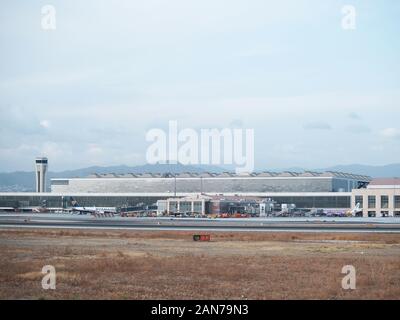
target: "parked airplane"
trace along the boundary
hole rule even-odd
[[[87,214],[106,213],[112,213],[112,214],[116,213],[116,209],[111,207],[73,207],[69,210],[73,212],[77,212],[80,214]]]
[[[102,213],[100,214],[106,213],[116,214],[116,208],[112,207],[99,207],[93,206],[95,207],[88,207],[78,206],[78,202],[70,196],[70,202],[71,200],[72,207],[66,210],[73,212],[76,212],[80,214],[97,214]]]
[[[346,216],[346,212],[345,211],[337,210],[330,210],[326,212],[326,216],[329,217],[344,217]]]

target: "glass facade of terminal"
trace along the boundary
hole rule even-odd
[[[13,208],[30,207],[37,207],[44,206],[48,208],[63,208],[72,206],[72,202],[70,196],[52,196],[48,195],[42,196],[38,196],[8,195],[6,196],[0,195],[0,207],[9,207]],[[78,206],[85,206],[110,207],[133,206],[137,205],[139,203],[144,203],[150,205],[155,203],[160,199],[166,199],[166,197],[142,196],[144,197],[117,196],[113,196],[74,196],[72,197],[76,202]]]
[[[59,208],[72,206],[71,196],[47,195],[11,195],[0,195],[0,207],[18,208],[25,207],[34,207],[43,206],[49,208]],[[111,195],[107,196],[92,195],[88,196],[73,196],[72,199],[76,201],[77,206],[84,206],[111,207],[134,206],[140,203],[151,205],[161,200],[169,197],[163,197],[150,195],[142,196],[115,196]],[[268,197],[280,204],[284,203],[289,204],[295,204],[297,208],[350,208],[351,195],[331,195],[327,196],[286,196]],[[188,207],[188,212],[192,209]]]
[[[304,208],[308,209],[313,208],[350,208],[351,196],[296,196],[286,197],[280,196],[282,197],[271,197],[272,200],[277,201],[278,204],[295,204],[297,208]]]

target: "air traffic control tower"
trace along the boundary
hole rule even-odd
[[[44,157],[38,157],[35,162],[36,166],[36,192],[41,193],[46,192],[46,178],[48,163],[48,159]]]

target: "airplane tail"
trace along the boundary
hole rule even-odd
[[[360,203],[357,203],[355,207],[350,211],[348,212],[352,215],[350,216],[355,216],[361,211],[362,211]]]
[[[78,206],[78,202],[72,197],[70,197],[70,200],[72,207],[77,207]]]

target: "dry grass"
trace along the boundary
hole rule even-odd
[[[0,232],[0,299],[39,299],[215,299],[398,299],[400,295],[400,237],[392,234],[353,234],[247,233],[212,233],[212,243],[196,243],[191,240],[191,232],[138,232],[113,231],[109,232],[64,230],[51,231],[43,230],[10,230]],[[41,268],[47,264],[55,265],[57,272],[57,289],[50,291],[41,290]],[[353,291],[341,290],[342,267],[348,264],[355,265],[357,272],[357,289]],[[321,240],[341,240],[364,241],[351,243],[331,242],[321,242]]]
[[[400,244],[400,237],[398,234],[384,233],[341,233],[333,232],[331,233],[283,232],[206,232],[211,235],[213,240],[236,241],[294,241],[298,240],[305,241],[367,241],[391,244]],[[109,230],[105,231],[87,230],[59,229],[55,230],[51,229],[28,229],[24,230],[6,230],[7,234],[30,236],[63,237],[88,237],[115,238],[122,239],[120,238],[133,239],[137,238],[146,239],[187,239],[197,232],[189,231],[114,231]],[[0,235],[5,231],[0,230]]]

